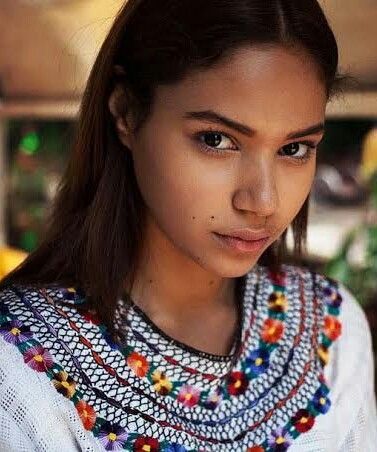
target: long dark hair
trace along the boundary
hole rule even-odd
[[[316,0],[132,0],[128,0],[121,9],[99,53],[92,70],[83,96],[76,133],[76,138],[49,217],[43,242],[20,266],[2,281],[2,287],[17,283],[41,286],[49,284],[82,288],[88,296],[87,301],[112,333],[116,302],[123,293],[126,278],[131,288],[134,281],[145,226],[146,208],[135,178],[131,153],[120,143],[108,105],[109,96],[116,86],[123,85],[127,94],[122,105],[124,115],[131,107],[137,116],[136,132],[147,119],[153,104],[155,90],[158,85],[178,82],[191,71],[209,68],[242,45],[268,43],[289,46],[297,46],[309,52],[319,66],[329,98],[337,85],[338,50],[336,41],[323,12]],[[305,244],[309,201],[308,197],[291,225],[295,244],[295,254],[299,257]],[[287,253],[286,238],[287,232],[260,257],[260,263],[277,269]]]

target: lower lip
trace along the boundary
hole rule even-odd
[[[263,239],[252,241],[247,241],[237,238],[229,236],[221,235],[217,233],[213,233],[222,243],[228,247],[240,252],[253,253],[260,251],[265,246],[269,239],[268,237]]]

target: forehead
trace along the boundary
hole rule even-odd
[[[319,69],[313,59],[306,53],[281,47],[249,46],[238,50],[209,69],[193,72],[175,85],[161,86],[157,89],[155,107],[171,115],[179,115],[187,111],[211,108],[223,114],[251,125],[254,129],[260,127],[297,129],[322,121],[327,103],[326,90]]]

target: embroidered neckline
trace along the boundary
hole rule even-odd
[[[190,450],[178,444],[140,435],[136,432],[128,432],[118,425],[107,421],[96,414],[94,409],[83,399],[83,395],[74,380],[59,364],[55,363],[51,354],[36,340],[28,327],[9,311],[5,303],[0,303],[0,333],[6,341],[14,344],[23,355],[25,363],[37,372],[46,372],[57,390],[74,403],[85,428],[93,432],[106,449],[112,450],[116,444],[121,445],[126,449],[133,446],[135,450],[143,450],[144,445],[151,450],[176,450],[183,451]],[[244,373],[243,377],[251,381],[264,373],[268,367],[269,353],[273,352],[284,333],[284,324],[287,302],[284,291],[284,273],[278,275],[269,273],[274,289],[268,300],[269,315],[263,325],[260,351],[249,350],[247,354],[249,361],[247,366],[243,360],[240,370],[234,370],[228,397],[240,396],[245,392],[240,372]],[[329,390],[322,371],[319,376],[319,386],[305,409],[299,410],[286,425],[277,429],[263,441],[249,447],[247,451],[274,451],[287,450],[294,439],[312,428],[318,415],[326,413],[330,407]],[[324,277],[322,293],[326,310],[323,327],[320,333],[321,342],[313,344],[322,368],[328,363],[330,345],[341,335],[341,324],[337,318],[342,300],[335,281]],[[114,375],[114,369],[104,362],[98,353],[92,350],[92,354],[97,363],[106,369],[110,375]],[[186,388],[181,400],[193,399],[197,397]],[[69,324],[72,329],[79,331],[74,321],[70,319]],[[90,348],[90,341],[82,336],[82,343]],[[217,400],[211,400],[214,409],[218,406]],[[145,413],[145,418],[155,422],[157,421]],[[247,338],[244,336],[242,344],[245,348]],[[100,329],[106,337],[106,332],[100,324]],[[75,292],[71,290],[70,294],[75,298]],[[315,296],[316,303],[320,304],[317,296]],[[220,441],[223,445],[229,441]],[[249,428],[256,428],[255,424]],[[62,315],[67,313],[61,310]],[[237,440],[243,439],[240,435]],[[18,292],[22,298],[23,293]]]

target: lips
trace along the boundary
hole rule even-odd
[[[232,237],[227,235],[223,235],[216,233],[214,234],[223,246],[230,250],[236,251],[238,253],[249,253],[253,254],[258,253],[265,247],[268,242],[268,238],[261,239],[257,240],[244,240],[236,237]]]
[[[256,241],[268,238],[270,237],[270,233],[269,233],[265,230],[263,230],[255,231],[248,228],[242,228],[244,229],[240,229],[229,231],[218,233],[219,235],[236,238],[246,241]]]

